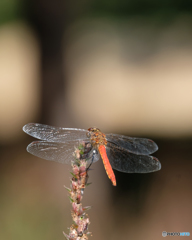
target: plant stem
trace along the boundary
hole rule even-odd
[[[92,233],[88,232],[88,226],[90,223],[88,216],[85,212],[87,210],[91,208],[89,207],[82,207],[82,203],[81,203],[83,196],[84,190],[87,184],[88,176],[88,163],[85,156],[86,156],[86,151],[90,146],[83,142],[82,143],[81,142],[76,150],[75,148],[74,157],[74,161],[72,161],[72,171],[71,188],[67,188],[65,187],[68,191],[70,195],[70,201],[72,205],[72,209],[71,216],[72,214],[73,223],[71,227],[69,229],[69,235],[63,232],[63,233],[67,240],[87,240],[89,235]]]

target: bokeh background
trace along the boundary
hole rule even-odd
[[[173,232],[192,232],[192,81],[192,2],[185,0],[163,0],[159,1],[145,0],[112,1],[106,0],[79,1],[9,0],[0,0],[0,162],[0,239],[5,240],[39,239],[43,240],[64,239],[62,231],[67,231],[72,222],[70,214],[71,208],[64,185],[70,186],[70,167],[43,160],[28,154],[25,149],[32,139],[22,132],[22,126],[29,122],[38,122],[57,126],[83,128],[97,126],[104,132],[151,138],[159,145],[159,151],[153,155],[160,159],[163,168],[159,172],[147,174],[126,174],[115,171],[118,186],[114,188],[107,177],[101,161],[95,163],[90,174],[91,185],[86,189],[83,204],[93,206],[89,213],[91,224],[89,228],[93,235],[90,239],[108,239],[157,240],[162,239],[162,231]]]

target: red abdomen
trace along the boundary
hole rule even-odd
[[[113,185],[116,186],[116,179],[112,168],[111,165],[107,156],[106,149],[104,145],[100,145],[98,148],[100,154],[103,161],[104,166],[107,174],[109,178],[110,179],[111,179]]]

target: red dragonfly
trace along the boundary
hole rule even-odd
[[[23,128],[24,132],[36,138],[42,140],[30,143],[27,148],[27,152],[44,159],[62,163],[71,164],[71,162],[74,158],[73,154],[74,150],[74,146],[78,145],[80,140],[90,144],[89,155],[92,158],[92,162],[98,161],[101,157],[108,176],[111,180],[114,186],[116,186],[116,181],[113,169],[127,173],[147,173],[157,171],[161,169],[161,164],[157,158],[149,155],[158,150],[158,147],[154,141],[144,138],[137,138],[114,134],[104,134],[97,128],[90,128],[87,130],[83,129],[55,127],[47,125],[35,123],[28,123]]]

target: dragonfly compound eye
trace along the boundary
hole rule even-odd
[[[89,128],[88,131],[91,132],[101,132],[99,128],[93,127],[94,128]]]

